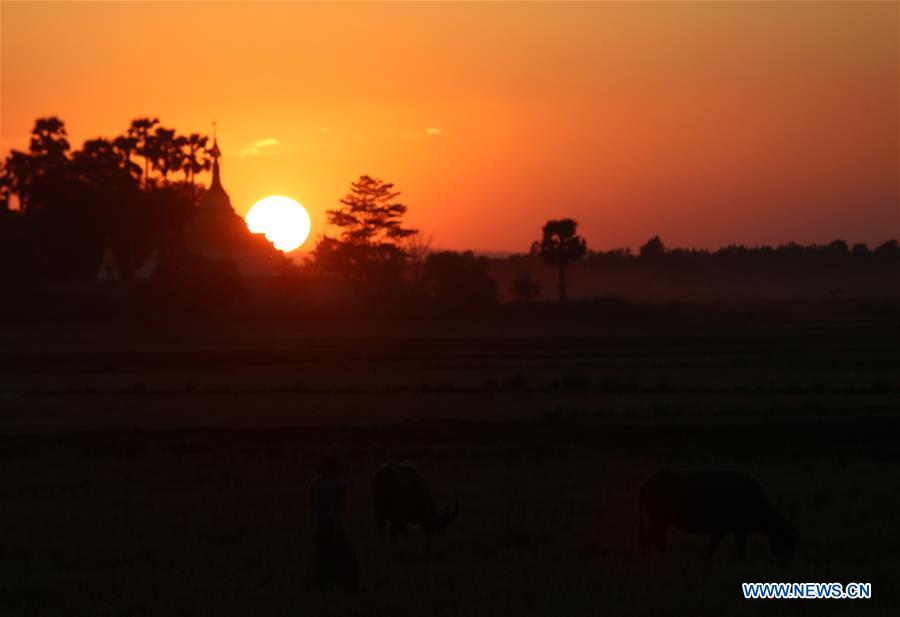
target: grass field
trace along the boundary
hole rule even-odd
[[[0,356],[0,615],[592,615],[897,614],[900,535],[896,529],[900,500],[900,347],[897,320],[802,323],[772,319],[752,324],[685,322],[678,327],[641,324],[422,324],[400,327],[381,324],[209,328],[179,332],[96,328],[26,328],[3,332]],[[790,564],[774,563],[762,538],[752,540],[748,561],[737,560],[733,539],[726,540],[712,560],[704,560],[705,538],[673,534],[665,556],[641,556],[637,548],[637,493],[644,478],[667,465],[741,468],[759,479],[775,505],[786,514],[794,505],[803,543]],[[335,449],[351,464],[347,530],[360,558],[363,590],[354,596],[314,591],[310,583],[312,529],[306,493],[314,457]],[[395,547],[375,533],[368,476],[386,460],[413,460],[431,482],[440,506],[459,496],[460,517],[443,538],[412,533]],[[740,581],[872,581],[872,601],[743,601]]]

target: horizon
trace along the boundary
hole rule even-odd
[[[836,239],[875,246],[898,236],[900,194],[898,4],[894,3],[710,4],[349,5],[186,3],[155,10],[153,4],[2,3],[0,154],[25,147],[34,117],[57,114],[66,123],[73,149],[86,139],[123,133],[132,118],[150,114],[178,131],[212,133],[211,121],[217,120],[223,183],[239,215],[267,195],[288,195],[309,209],[313,231],[300,253],[310,251],[316,238],[335,231],[325,225],[325,209],[334,208],[358,174],[368,173],[394,183],[409,209],[406,221],[446,249],[501,254],[526,252],[547,219],[573,217],[593,250],[636,249],[655,234],[671,246],[711,250],[728,245],[826,244]],[[348,38],[370,36],[372,31],[398,33],[378,40],[379,53],[368,55]],[[33,43],[38,30],[66,53],[50,53]],[[197,49],[185,71],[169,49]],[[174,44],[160,51],[150,33],[161,32]],[[246,33],[266,35],[245,45],[228,44]],[[137,24],[137,29],[109,30],[110,22]]]

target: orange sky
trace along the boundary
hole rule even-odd
[[[877,243],[898,235],[900,4],[893,2],[737,2],[460,4],[442,3],[24,3],[0,2],[0,151],[25,147],[35,116],[57,114],[66,121],[73,142],[121,133],[134,116],[154,115],[183,132],[210,130],[211,119],[218,120],[224,183],[239,213],[269,193],[292,196],[310,209],[314,236],[323,232],[324,210],[334,206],[357,174],[367,173],[395,181],[410,209],[407,222],[433,235],[438,247],[525,251],[548,217],[574,216],[593,249],[634,246],[659,233],[668,245],[713,247],[730,243],[824,242],[836,238]]]

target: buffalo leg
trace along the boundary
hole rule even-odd
[[[650,526],[649,535],[652,543],[660,553],[664,553],[667,541],[667,529],[668,525],[665,523],[654,523]]]
[[[712,557],[722,540],[724,536],[724,532],[715,532],[711,535],[707,550],[707,555],[706,555],[708,559]]]
[[[736,543],[738,556],[741,560],[746,559],[747,553],[747,548],[748,538],[746,532],[737,532],[735,538],[736,536]]]

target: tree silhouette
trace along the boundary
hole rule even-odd
[[[30,139],[30,151],[32,155],[45,158],[52,161],[59,161],[63,160],[70,148],[64,123],[57,116],[37,119]]]
[[[532,302],[540,296],[542,290],[540,286],[529,273],[523,272],[514,279],[512,283],[511,290],[512,295],[515,301],[528,304]]]
[[[149,185],[149,172],[155,153],[155,146],[151,132],[152,129],[159,124],[159,118],[137,118],[132,121],[127,133],[128,137],[134,140],[134,149],[136,153],[144,158],[144,188],[147,189]]]
[[[488,271],[488,260],[483,257],[476,257],[470,250],[463,253],[445,251],[429,254],[424,263],[424,280],[437,307],[442,311],[452,313],[465,313],[478,312],[489,308],[495,304],[497,299],[497,284]]]
[[[540,257],[545,264],[556,267],[558,271],[558,294],[560,302],[566,302],[567,294],[565,270],[568,265],[582,258],[588,250],[584,239],[576,234],[577,222],[572,219],[549,220],[543,228],[543,236],[541,241],[534,244],[532,248]]]
[[[654,236],[641,246],[639,253],[640,257],[647,259],[654,259],[662,257],[666,254],[666,248],[659,236]]]
[[[363,174],[358,181],[352,183],[350,192],[341,200],[342,208],[327,211],[327,219],[329,224],[342,228],[340,239],[322,238],[314,251],[315,262],[320,269],[333,271],[348,279],[376,285],[381,290],[369,290],[381,295],[386,288],[395,286],[403,274],[403,262],[405,254],[398,242],[416,233],[416,230],[402,227],[402,218],[407,210],[406,206],[394,200],[401,194],[393,189],[393,184]]]
[[[148,240],[149,230],[147,225],[138,223],[145,205],[139,182],[140,168],[126,158],[125,152],[116,146],[116,140],[97,138],[85,142],[80,150],[73,152],[71,165],[72,189],[78,192],[82,203],[76,207],[94,220],[89,224],[93,229],[92,237],[98,243],[85,259],[87,261],[101,250],[112,250],[122,278],[129,279],[139,260],[149,252]],[[85,266],[87,273],[94,270],[91,263]],[[77,254],[81,251],[74,246],[69,254]],[[88,243],[82,240],[82,247]]]
[[[142,172],[141,167],[131,160],[132,155],[136,153],[137,141],[135,138],[124,135],[120,135],[112,140],[113,149],[118,154],[123,166],[133,178],[140,179]]]
[[[342,208],[327,211],[328,223],[342,228],[341,241],[354,245],[371,245],[388,244],[396,246],[397,241],[416,233],[416,230],[403,228],[401,219],[407,210],[407,206],[394,201],[401,193],[393,190],[394,184],[363,174],[358,181],[352,183],[350,192],[341,200]]]
[[[851,254],[855,259],[864,259],[868,258],[870,254],[869,249],[867,245],[863,243],[857,243],[852,247]]]
[[[116,147],[116,142],[101,138],[85,141],[81,150],[74,152],[72,157],[73,169],[78,179],[86,185],[98,188],[105,188],[113,191],[133,187],[135,179],[133,168],[134,164],[129,161],[125,152]]]
[[[900,256],[898,253],[898,242],[896,239],[892,239],[885,242],[874,249],[873,254],[875,257],[887,260],[893,259],[896,262]]]
[[[149,138],[148,145],[151,161],[151,167],[158,171],[164,185],[168,185],[168,175],[182,169],[184,162],[184,155],[183,148],[186,141],[185,137],[176,135],[176,131],[158,126]]]
[[[409,265],[409,280],[415,286],[419,285],[423,282],[424,267],[424,263],[431,251],[431,246],[433,239],[430,235],[426,236],[420,232],[416,232],[404,240],[402,248],[406,255]]]
[[[209,170],[211,163],[211,158],[209,150],[207,149],[208,137],[196,133],[192,133],[184,139],[183,148],[182,170],[185,172],[185,177],[191,188],[192,197],[196,200],[195,189],[195,175],[203,171]]]
[[[105,251],[111,249],[125,278],[151,251],[180,244],[181,233],[193,212],[195,190],[189,191],[187,183],[169,183],[172,173],[183,171],[190,152],[190,137],[179,137],[174,130],[159,127],[157,119],[135,119],[124,136],[86,140],[80,150],[71,150],[64,123],[56,117],[36,119],[27,151],[11,151],[0,168],[0,205],[10,220],[1,231],[0,241],[17,247],[18,260],[31,278],[92,278]],[[157,187],[149,174],[151,167],[159,172],[163,186]],[[204,167],[205,160],[195,152],[193,172]],[[144,157],[144,170],[132,160],[135,154]],[[196,136],[195,147],[202,148],[206,138]]]
[[[18,200],[20,210],[24,212],[30,210],[30,188],[33,180],[31,158],[28,154],[18,151],[12,150],[3,165],[3,172],[0,176],[0,188],[7,197],[8,202],[14,195]]]
[[[56,116],[45,118],[38,118],[33,128],[27,153],[15,150],[11,151],[4,164],[0,182],[8,195],[14,195],[18,198],[20,210],[26,211],[31,209],[40,210],[52,200],[53,196],[65,191],[63,185],[66,179],[67,168],[69,163],[68,153],[70,148],[64,123]]]
[[[21,224],[19,231],[28,234],[28,240],[19,246],[27,247],[27,253],[22,255],[20,261],[33,272],[57,278],[83,274],[93,267],[101,227],[97,215],[97,203],[87,186],[76,173],[64,123],[56,117],[37,119],[32,131],[28,152],[12,151],[4,163],[2,177],[6,192],[18,198]],[[101,147],[89,142],[90,149]]]

